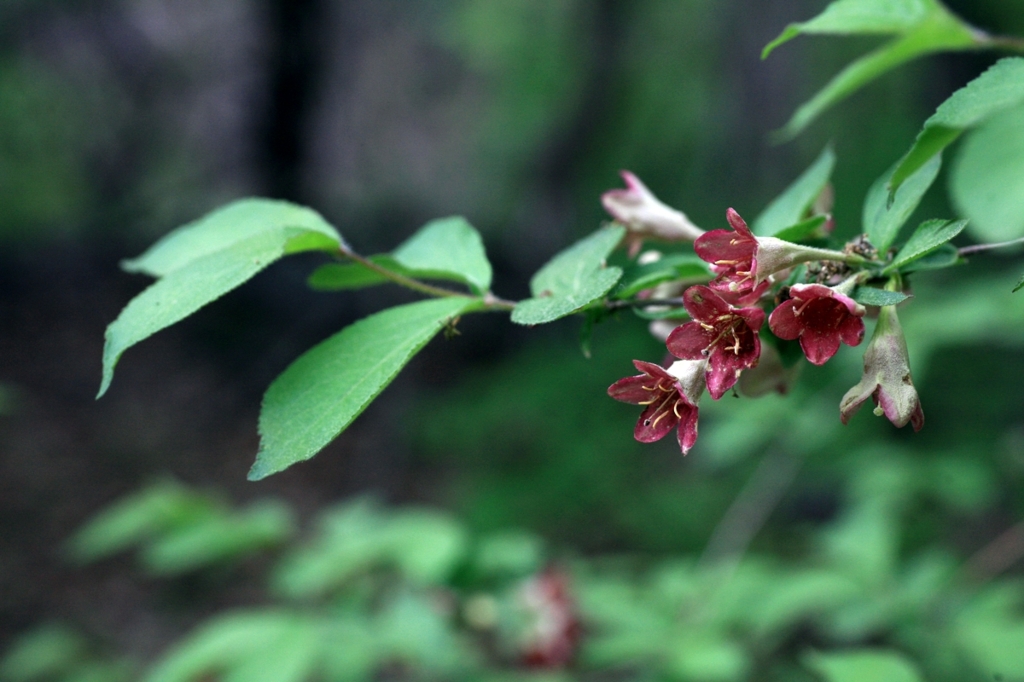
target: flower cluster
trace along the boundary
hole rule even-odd
[[[631,255],[636,255],[644,238],[692,242],[695,253],[706,263],[713,276],[706,284],[692,285],[683,292],[681,302],[691,320],[673,327],[665,339],[666,349],[676,360],[667,367],[634,359],[639,374],[619,380],[607,389],[611,398],[644,407],[633,433],[636,441],[655,442],[677,428],[680,448],[685,455],[697,439],[698,402],[705,388],[715,401],[735,387],[744,373],[765,374],[742,384],[784,391],[794,372],[781,362],[776,344],[797,341],[808,362],[820,366],[836,355],[841,345],[858,346],[864,340],[866,308],[851,296],[852,289],[873,273],[867,266],[851,273],[850,267],[871,264],[857,249],[837,251],[809,247],[774,237],[755,236],[740,215],[730,207],[725,214],[730,228],[703,232],[693,226],[683,214],[662,204],[633,174],[623,172],[628,189],[608,191],[601,199],[610,214],[627,228]],[[923,424],[923,413],[910,376],[908,352],[893,306],[882,306],[877,327],[865,353],[863,379],[841,400],[840,415],[844,425],[870,396],[876,405],[875,414],[884,414],[896,427],[911,423],[917,431]],[[767,315],[768,329],[780,341],[769,343],[770,359],[759,369],[762,356],[761,330]],[[813,266],[796,269],[805,262]]]

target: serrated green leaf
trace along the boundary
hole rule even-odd
[[[312,457],[346,428],[391,381],[401,369],[448,321],[477,304],[474,300],[458,297],[422,301],[392,308],[360,320],[306,352],[275,379],[265,394],[260,419],[261,445],[254,464],[249,473],[249,480],[258,480]]]
[[[921,224],[897,254],[893,261],[884,269],[883,273],[892,272],[936,250],[958,235],[967,224],[967,220],[951,221],[937,219],[927,221]]]
[[[781,34],[763,49],[762,59],[766,58],[778,46],[801,34],[826,34],[839,35],[862,34],[897,34],[906,32],[922,22],[936,7],[934,0],[838,0],[829,4],[823,12],[810,20],[788,25]]]
[[[785,241],[795,242],[801,242],[815,236],[820,227],[827,222],[828,217],[824,215],[817,215],[785,228],[774,234],[774,236]]]
[[[144,548],[141,557],[143,564],[150,573],[156,575],[177,575],[261,549],[278,545],[292,535],[295,529],[295,522],[290,508],[280,502],[268,500],[255,503],[245,510],[229,514],[216,515],[182,527],[154,541]]]
[[[970,220],[968,231],[977,239],[984,242],[1008,241],[1024,235],[1024,106],[1018,106],[994,115],[968,134],[960,148],[950,173],[950,194],[959,213]]]
[[[315,661],[319,640],[317,628],[308,616],[275,610],[238,612],[222,615],[195,630],[183,641],[176,645],[153,667],[145,678],[145,682],[193,682],[205,674],[217,672],[225,679],[267,682],[300,682],[306,678]],[[260,661],[266,674],[260,677],[253,665],[253,661]],[[301,650],[303,655],[296,656],[296,650]],[[296,658],[304,664],[296,665]]]
[[[919,204],[923,196],[933,183],[941,165],[941,153],[933,157],[904,182],[894,196],[892,203],[888,202],[888,186],[896,165],[892,167],[873,183],[866,196],[863,211],[863,230],[872,245],[884,254],[896,239],[902,227]]]
[[[920,258],[901,268],[901,272],[909,274],[910,273],[920,271],[942,269],[964,263],[964,259],[961,257],[957,248],[948,243],[941,246],[934,251]]]
[[[995,114],[1024,103],[1024,58],[1011,57],[1002,59],[943,102],[926,122],[911,148],[901,160],[892,177],[889,190],[892,195],[901,184],[929,160],[957,138],[963,131],[976,126]]]
[[[853,292],[852,297],[855,301],[863,305],[872,306],[886,306],[897,305],[910,297],[902,292],[884,290],[867,286],[858,286]]]
[[[1011,293],[1015,293],[1024,288],[1024,275],[1023,275],[1018,281],[1014,288],[1012,289]]]
[[[211,499],[173,482],[161,482],[121,499],[95,516],[69,540],[68,549],[71,556],[75,561],[86,563],[114,554],[175,528],[197,523],[216,514],[216,507]]]
[[[308,248],[318,248],[325,236],[317,232],[312,243],[308,238],[314,233],[291,227],[259,231],[246,239],[234,242],[222,250],[211,252],[168,271],[157,281],[129,302],[115,321],[108,326],[103,356],[103,375],[97,398],[102,396],[109,387],[116,364],[125,350],[155,333],[184,318],[247,281],[284,255],[298,250],[296,239]],[[158,265],[167,265],[167,261],[158,259]]]
[[[694,254],[682,253],[684,254],[668,254],[655,262],[642,265],[631,263],[624,268],[622,277],[615,289],[614,297],[621,299],[629,298],[642,291],[669,281],[711,279],[711,274],[708,264]]]
[[[773,135],[780,141],[790,140],[801,132],[823,112],[879,76],[905,63],[925,55],[941,51],[969,49],[976,46],[977,34],[970,27],[943,11],[933,15],[907,33],[854,61],[842,70],[808,101],[801,105],[786,124]]]
[[[881,649],[865,649],[861,650],[834,653],[808,652],[800,658],[804,665],[823,677],[826,682],[921,682],[922,678],[916,665],[901,652]]]
[[[259,198],[249,198],[233,202],[167,234],[138,258],[122,262],[124,270],[161,277],[204,257],[250,239],[260,233],[277,232],[290,227],[296,234],[314,238],[312,242],[294,244],[302,250],[323,249],[336,250],[341,241],[340,234],[317,213],[311,209],[282,201]]]
[[[462,217],[449,217],[431,221],[405,242],[392,252],[394,259],[403,266],[430,278],[432,272],[437,278],[454,279],[464,282],[477,294],[487,293],[491,285],[492,269],[486,256],[482,240],[478,232]]]
[[[791,184],[779,196],[773,200],[755,220],[752,225],[753,233],[760,236],[775,236],[781,231],[802,221],[828,182],[835,164],[835,155],[830,146],[826,146],[814,162]]]
[[[623,271],[617,267],[605,265],[605,261],[625,235],[625,227],[611,226],[597,231],[558,254],[535,274],[531,281],[531,291],[533,298],[522,301],[512,311],[511,320],[517,324],[531,325],[550,322],[574,313],[597,300],[609,291],[619,281]]]

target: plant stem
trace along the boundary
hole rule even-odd
[[[517,302],[502,299],[489,292],[485,293],[483,297],[431,285],[390,270],[351,250],[343,243],[340,248],[342,255],[377,273],[396,284],[429,296],[441,298],[446,297],[459,297],[481,301],[487,310],[511,310]]]
[[[973,253],[1024,243],[1024,237],[1017,239],[996,243],[972,245],[958,249],[958,254],[962,256]]]
[[[1024,40],[1011,36],[986,36],[981,44],[985,47],[994,48],[999,48],[1019,52],[1024,52]]]
[[[667,306],[671,306],[678,307],[683,305],[683,300],[681,296],[676,298],[662,299],[635,299],[608,301],[605,302],[606,309],[613,310],[630,307]]]

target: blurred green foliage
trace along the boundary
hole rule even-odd
[[[993,579],[933,541],[911,548],[901,525],[924,498],[937,495],[939,509],[977,509],[992,483],[971,472],[976,460],[916,461],[894,450],[867,449],[849,458],[840,512],[807,532],[800,548],[783,557],[755,551],[721,556],[616,554],[583,556],[564,550],[556,561],[538,537],[522,530],[473,533],[451,516],[425,508],[389,509],[371,498],[357,498],[324,510],[298,539],[283,531],[270,536],[251,523],[255,509],[288,511],[272,500],[235,511],[219,499],[166,480],[117,502],[81,528],[69,543],[75,557],[96,559],[138,546],[141,570],[164,579],[224,569],[224,561],[245,562],[272,553],[262,605],[224,611],[205,618],[151,663],[111,652],[97,640],[65,625],[46,624],[20,637],[0,658],[0,679],[18,682],[95,679],[181,682],[217,679],[287,682],[379,679],[496,680],[605,679],[608,673],[633,679],[700,681],[778,680],[966,682],[1023,675],[1024,587],[1018,579]],[[524,646],[559,632],[548,610],[554,604],[583,626],[577,649],[566,662],[533,672],[523,666]],[[564,593],[550,604],[531,596],[555,571],[564,576]],[[219,509],[221,524],[233,526],[233,534],[208,534],[209,518],[195,509]],[[951,476],[972,482],[947,496]],[[179,542],[182,537],[203,537],[205,542]]]

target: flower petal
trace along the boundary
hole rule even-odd
[[[731,306],[709,287],[702,285],[696,285],[688,288],[683,295],[684,306],[694,320],[707,323],[712,321],[720,315],[727,313],[731,310]]]
[[[679,419],[673,411],[671,404],[666,407],[663,402],[648,405],[637,422],[634,432],[634,437],[638,442],[648,443],[660,440],[679,424]]]
[[[788,340],[793,340],[799,337],[803,330],[803,323],[801,319],[795,315],[795,311],[798,301],[793,299],[785,301],[775,308],[769,317],[769,327],[773,334],[781,339]]]
[[[840,334],[827,330],[805,329],[800,336],[800,345],[806,357],[813,365],[823,365],[837,353],[840,347]]]
[[[666,341],[666,345],[670,353],[676,357],[686,360],[698,360],[706,358],[705,352],[711,340],[710,333],[706,330],[696,321],[691,321],[678,327],[670,333]]]
[[[633,404],[641,404],[649,400],[652,396],[650,390],[644,388],[645,383],[649,385],[651,382],[650,378],[645,375],[622,378],[612,384],[607,390],[608,395],[617,401]]]

